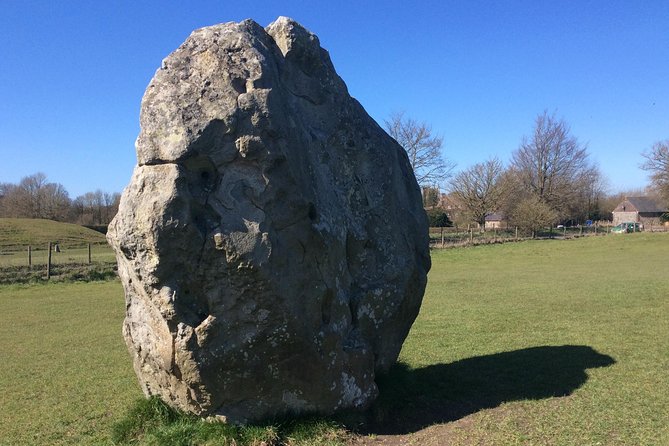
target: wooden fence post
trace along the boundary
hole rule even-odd
[[[50,278],[51,272],[52,248],[52,244],[50,241],[48,244],[47,269],[46,278],[48,281]]]
[[[32,249],[30,244],[28,247],[28,263],[29,269],[32,269]]]
[[[445,246],[444,229],[443,225],[441,228],[441,248],[443,249]]]
[[[91,243],[88,243],[88,264],[90,265],[92,263],[91,250]]]

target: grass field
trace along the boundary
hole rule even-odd
[[[391,396],[399,400],[399,418],[425,413],[414,424],[429,424],[469,415],[465,422],[455,422],[446,429],[453,444],[612,445],[669,445],[669,252],[669,234],[634,234],[561,241],[550,240],[433,252],[434,265],[421,313],[400,356],[412,369],[398,376],[409,379],[407,396],[391,384]]]
[[[140,393],[121,335],[121,323],[124,311],[122,288],[116,280],[107,282],[0,287],[0,359],[0,394],[3,400],[0,409],[0,445],[18,445],[99,444],[109,440],[110,424],[119,419]]]
[[[347,441],[360,444],[471,445],[668,445],[669,437],[669,233],[595,237],[572,240],[548,240],[435,251],[423,308],[401,352],[401,363],[379,381],[382,394],[378,403],[366,414],[342,418],[355,424],[356,430]],[[0,444],[111,444],[112,425],[126,417],[140,394],[120,333],[124,307],[121,286],[117,281],[0,287],[0,396]],[[169,415],[162,424],[149,428],[136,444],[232,444],[217,437],[224,431]],[[301,435],[283,425],[258,427],[259,435],[274,435],[288,444],[343,444],[342,429],[310,421]],[[234,431],[238,444],[252,444],[246,432]]]
[[[112,249],[107,243],[103,234],[78,225],[38,219],[18,219],[0,218],[0,284],[37,282],[45,280],[48,255],[48,242],[59,243],[59,252],[51,251],[51,280],[61,281],[79,280],[94,277],[113,276],[116,260]],[[89,243],[91,247],[91,264],[89,265],[88,247]]]
[[[115,277],[116,261],[112,248],[108,245],[96,245],[91,247],[91,264],[88,263],[88,248],[64,248],[59,252],[52,252],[50,275],[50,281],[87,281]],[[34,283],[46,281],[48,251],[35,251],[31,252],[32,266],[29,266],[28,251],[14,252],[0,254],[0,285],[23,283]]]
[[[62,248],[84,248],[89,242],[93,245],[106,245],[106,240],[104,235],[96,231],[74,224],[51,221],[52,220],[34,219],[0,218],[0,253],[26,250],[28,245],[32,246],[34,250],[45,250],[49,242],[58,242]]]
[[[83,248],[62,248],[60,252],[52,252],[52,264],[59,264],[86,263],[88,260],[88,247]],[[0,257],[0,268],[11,266],[28,266],[28,252],[26,250],[3,253]],[[96,245],[91,247],[91,258],[93,262],[101,262],[106,263],[115,262],[115,256],[112,248],[108,245]],[[37,251],[32,251],[32,265],[36,267],[47,265],[48,250],[39,250]]]

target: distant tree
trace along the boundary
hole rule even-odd
[[[423,202],[423,206],[427,208],[430,207],[435,207],[439,204],[439,200],[440,192],[439,188],[435,186],[429,187],[431,186],[425,186],[422,188]]]
[[[554,225],[558,218],[557,213],[549,205],[542,201],[536,196],[531,196],[521,200],[514,208],[510,216],[510,220],[512,224],[519,228],[523,232],[531,234],[534,239],[537,232],[545,228]]]
[[[77,197],[73,202],[73,207],[75,210],[75,219],[78,224],[91,225],[98,224],[99,214],[96,204],[96,197],[94,192],[87,192]]]
[[[0,183],[0,198],[4,197],[14,185],[10,183]]]
[[[5,186],[4,196],[2,200],[3,212],[6,216],[32,218],[39,218],[63,221],[67,219],[70,209],[71,202],[68,193],[62,185],[57,183],[49,183],[45,174],[40,172],[23,178],[18,185]]]
[[[535,198],[555,211],[560,219],[569,219],[588,212],[583,210],[584,203],[592,202],[593,191],[602,192],[598,186],[601,182],[601,176],[597,167],[590,162],[586,148],[571,134],[567,122],[545,112],[536,118],[533,136],[524,138],[519,148],[513,153],[511,166],[523,195]]]
[[[40,191],[47,183],[47,177],[43,172],[38,173],[22,178],[15,191],[14,197],[19,198],[14,200],[14,206],[17,210],[20,216],[31,218],[43,218],[41,195]],[[23,215],[20,215],[21,207],[23,208]]]
[[[499,159],[494,158],[485,162],[477,164],[455,175],[450,182],[450,190],[457,198],[473,221],[477,222],[484,231],[485,225],[485,219],[487,215],[499,211],[503,201],[506,189],[502,180],[504,171],[503,165]]]
[[[42,187],[39,193],[41,205],[41,213],[40,218],[61,221],[67,221],[70,212],[71,202],[68,191],[60,183],[48,183]]]
[[[11,191],[16,185],[9,183],[0,183],[0,217],[10,217],[10,213],[6,206],[6,202],[4,199],[7,195],[11,193]]]
[[[575,192],[573,200],[567,208],[568,215],[570,219],[580,222],[587,220],[591,220],[595,221],[608,218],[606,214],[602,209],[603,201],[605,196],[604,192],[605,188],[605,181],[598,169],[593,168],[580,184],[575,185]]]
[[[442,209],[437,208],[431,209],[427,211],[428,218],[430,227],[449,227],[453,226],[453,224],[446,212]]]
[[[120,199],[120,194],[116,193],[107,193],[99,189],[95,191],[89,192],[79,196],[74,200],[73,205],[76,222],[85,225],[107,225],[111,220],[118,210],[118,206]]]
[[[669,206],[669,140],[661,141],[655,143],[650,150],[642,154],[646,161],[641,165],[642,169],[650,172],[651,176],[651,180],[667,206]]]
[[[118,211],[118,206],[119,208],[121,194],[117,192],[113,193],[104,192],[104,199],[105,213],[104,224],[109,224],[114,217]]]
[[[442,184],[451,174],[454,164],[444,159],[441,152],[443,137],[433,136],[431,126],[423,122],[418,122],[410,118],[406,118],[403,113],[393,113],[385,123],[386,129],[390,135],[405,149],[418,184],[422,186],[426,186]]]

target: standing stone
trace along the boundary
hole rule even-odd
[[[281,17],[265,29],[250,20],[198,29],[164,61],[146,90],[141,107],[141,130],[136,144],[138,163],[107,235],[116,253],[126,297],[126,316],[122,330],[145,395],[157,395],[176,408],[202,416],[214,416],[238,423],[289,413],[313,412],[328,413],[345,408],[364,408],[376,398],[375,374],[387,370],[394,362],[420,307],[430,265],[426,216],[422,208],[420,192],[404,150],[378,126],[349,94],[317,37],[292,20]]]

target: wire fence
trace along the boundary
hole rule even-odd
[[[531,233],[525,232],[516,227],[502,228],[489,228],[484,231],[474,227],[466,228],[448,227],[444,228],[430,227],[430,248],[449,248],[461,246],[501,243],[533,239],[565,239],[588,236],[599,236],[611,234],[614,226],[610,224],[594,224],[589,226],[583,226],[547,228]],[[668,232],[669,228],[665,225],[647,225],[642,230],[646,232]]]
[[[49,243],[44,245],[28,245],[0,251],[0,284],[21,283],[50,280],[93,280],[110,278],[116,275],[116,257],[110,246],[103,244],[70,245],[63,247],[55,243]],[[464,228],[450,227],[446,228],[432,227],[429,231],[431,248],[447,248],[476,245],[502,243],[532,239],[569,238],[606,235],[611,233],[612,224],[598,224],[588,226],[562,227],[550,228],[530,234],[524,233],[517,228],[493,228],[483,231],[477,228]],[[668,232],[669,227],[665,225],[647,225],[642,230],[646,232]]]
[[[49,243],[43,246],[39,245],[29,245],[9,251],[0,251],[0,284],[32,282],[46,280],[81,280],[106,278],[115,275],[116,263],[114,252],[109,245],[91,244],[63,247],[56,243]]]

